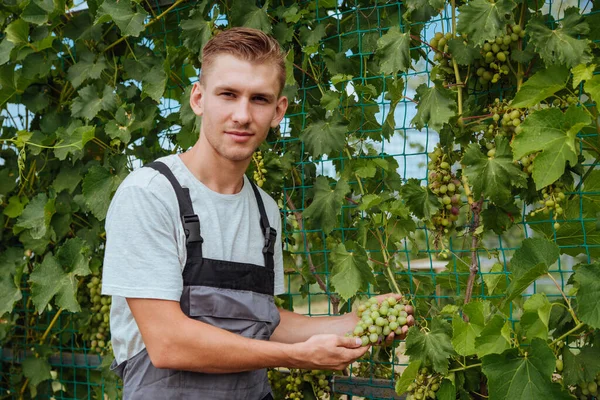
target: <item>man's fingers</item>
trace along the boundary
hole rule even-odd
[[[415,323],[415,319],[413,315],[408,315],[406,319],[406,321],[407,321],[405,326],[413,326]]]
[[[411,305],[407,305],[405,306],[405,310],[409,315],[413,315],[414,313],[414,307]]]
[[[337,341],[337,345],[343,347],[345,347],[351,349],[357,348],[362,346],[362,341],[360,338],[352,337],[343,337],[339,336]]]

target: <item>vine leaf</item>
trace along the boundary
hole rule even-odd
[[[435,371],[446,375],[448,368],[448,358],[455,354],[451,341],[452,331],[451,325],[440,317],[433,317],[431,321],[431,328],[427,333],[414,326],[410,328],[406,340],[406,349],[405,354],[410,356],[410,362],[420,360],[424,366],[432,365]]]
[[[71,123],[67,129],[61,127],[55,132],[58,140],[54,149],[54,153],[57,158],[62,161],[65,160],[68,154],[72,154],[74,159],[79,159],[82,155],[81,149],[82,150],[87,142],[94,138],[95,134],[95,127],[86,125],[84,127],[79,120],[76,120]]]
[[[272,30],[272,25],[269,17],[266,11],[267,5],[262,8],[257,7],[253,2],[243,1],[237,1],[231,11],[231,17],[235,26],[243,26],[258,29],[270,34]]]
[[[15,46],[15,44],[10,41],[9,41],[7,37],[5,37],[0,43],[0,65],[4,65],[5,64],[10,60],[10,54],[12,50]]]
[[[589,344],[579,349],[575,349],[575,355],[569,346],[565,346],[562,353],[564,362],[563,377],[565,385],[575,385],[582,382],[589,382],[594,381],[596,376],[600,371],[600,339],[596,336],[593,345]]]
[[[22,249],[14,248],[7,248],[0,256],[0,270],[3,274],[0,274],[0,316],[12,310],[15,302],[21,300],[22,296],[20,288],[20,282],[23,269],[26,264]]]
[[[576,66],[571,69],[571,73],[573,74],[573,84],[572,82],[573,89],[576,89],[579,84],[583,81],[588,81],[593,78],[593,74],[597,66],[594,64],[587,66],[585,64],[581,64]]]
[[[513,197],[511,191],[512,187],[527,187],[527,175],[520,168],[513,164],[512,155],[507,138],[500,136],[496,136],[496,152],[494,157],[488,157],[482,153],[478,144],[474,143],[469,146],[463,156],[462,163],[465,167],[464,172],[473,187],[474,198],[480,198],[485,196],[495,203],[500,205],[505,204],[511,201]]]
[[[400,29],[396,26],[394,26],[377,41],[377,47],[376,56],[379,57],[380,63],[380,68],[381,72],[387,75],[396,75],[399,71],[406,72],[411,65],[410,50],[410,34],[400,32]]]
[[[456,102],[453,92],[448,89],[443,88],[440,83],[436,83],[434,87],[429,87],[424,83],[417,88],[415,99],[418,103],[417,108],[417,113],[411,122],[417,129],[421,130],[426,124],[431,128],[437,131],[441,129],[443,125],[449,121],[451,117],[455,116]]]
[[[83,180],[82,187],[83,194],[86,204],[97,219],[101,221],[105,219],[112,195],[125,177],[121,174],[112,174],[108,169],[94,164],[89,170]]]
[[[87,52],[83,52],[80,57],[78,62],[68,69],[67,76],[75,88],[79,87],[87,78],[96,79],[100,78],[101,74],[107,67],[106,61],[104,56],[100,55],[97,60],[93,53]]]
[[[25,8],[21,14],[21,18],[26,21],[33,24],[40,25],[45,24],[48,20],[49,14],[53,12],[55,7],[54,1],[50,0],[32,0]]]
[[[360,290],[366,287],[366,283],[374,283],[373,274],[367,262],[367,255],[364,249],[349,240],[345,243],[340,243],[335,247],[330,255],[333,263],[331,282],[337,293],[346,301],[355,295]],[[355,248],[349,253],[346,248],[346,243]]]
[[[396,381],[395,388],[396,394],[400,395],[406,392],[408,388],[414,381],[418,375],[421,364],[421,360],[414,360],[416,361],[411,361],[402,373],[401,377]]]
[[[451,381],[451,379],[444,378],[441,383],[439,389],[436,393],[436,399],[441,400],[454,400],[457,398],[456,393],[456,388],[454,382],[454,377]]]
[[[519,349],[510,349],[501,354],[493,354],[483,357],[482,364],[483,373],[488,377],[490,398],[505,400],[555,399],[560,400],[573,398],[561,390],[560,384],[551,382],[551,377],[555,367],[555,356],[545,341],[536,338],[532,342],[531,346],[524,356],[519,355]]]
[[[490,270],[489,273],[484,275],[483,279],[488,291],[488,295],[491,296],[496,292],[496,293],[505,291],[507,286],[506,281],[506,276],[507,274],[504,270],[503,264],[499,263],[495,263]]]
[[[490,354],[501,354],[510,347],[510,328],[507,321],[500,315],[496,314],[486,323],[480,334],[475,340],[476,355],[481,358]]]
[[[471,0],[465,5],[458,8],[459,9],[457,30],[464,35],[468,35],[471,42],[475,45],[481,45],[487,40],[492,40],[499,36],[504,36],[506,24],[512,22],[512,10],[516,7],[516,3],[511,0],[500,0],[492,3],[487,0]],[[510,15],[510,20],[506,17]]]
[[[537,191],[553,183],[563,175],[567,161],[573,166],[577,164],[577,150],[575,143],[577,133],[585,126],[590,124],[590,119],[583,109],[571,105],[565,113],[555,108],[544,109],[531,113],[521,125],[523,129],[521,133],[516,136],[511,145],[514,152],[514,159],[518,160],[527,155],[541,151],[533,161],[533,177]]]
[[[481,333],[485,325],[484,310],[484,302],[472,302],[465,305],[462,312],[469,317],[469,322],[465,322],[460,315],[456,314],[452,320],[453,335],[452,342],[454,348],[459,355],[466,356],[472,355],[476,353],[475,340]]]
[[[76,297],[77,287],[78,281],[77,276],[85,276],[91,272],[86,264],[79,264],[70,272],[66,272],[61,265],[56,257],[50,253],[45,256],[41,264],[37,263],[30,277],[32,300],[39,315],[42,313],[52,298],[56,297],[56,305],[59,307],[71,312],[79,312],[81,309]]]
[[[540,70],[525,82],[515,96],[511,104],[514,108],[526,108],[534,106],[559,91],[565,89],[569,78],[569,70],[565,67],[561,65],[557,65]]]
[[[17,221],[15,228],[28,229],[30,234],[33,239],[39,239],[43,237],[49,229],[50,221],[56,211],[55,206],[55,199],[49,199],[45,193],[40,193],[30,201]]]
[[[577,39],[580,35],[585,35],[589,33],[589,27],[587,23],[576,7],[572,7],[565,10],[564,19],[561,20],[559,28],[552,30],[546,26],[544,19],[540,18],[532,18],[526,26],[530,42],[546,64],[555,64],[564,65],[571,67],[588,62],[592,60],[590,45],[590,41],[586,39]]]
[[[56,258],[66,271],[78,271],[83,272],[86,276],[89,272],[89,258],[87,255],[89,248],[86,242],[80,238],[77,237],[73,238],[67,239],[57,252]]]
[[[193,53],[202,55],[202,50],[204,46],[212,36],[212,22],[204,19],[203,12],[206,2],[205,0],[200,6],[193,9],[190,13],[188,19],[181,21],[181,36],[184,46]]]
[[[95,24],[107,22],[111,20],[118,26],[124,36],[130,36],[137,37],[145,29],[144,22],[147,16],[147,14],[141,6],[136,5],[136,13],[131,8],[131,2],[115,0],[104,0],[98,10],[96,17]]]
[[[327,178],[323,176],[316,177],[314,189],[314,197],[313,201],[303,212],[304,217],[312,221],[315,226],[320,226],[325,234],[329,233],[337,226],[337,217],[339,213],[346,194],[350,191],[350,187],[344,179],[340,179],[336,184],[335,189],[331,189]]]
[[[577,314],[582,321],[596,329],[600,328],[600,304],[597,302],[600,295],[600,263],[598,262],[593,264],[581,265],[575,268],[575,272],[573,277],[578,287],[576,298],[577,298]]]
[[[405,0],[405,4],[407,8],[406,14],[410,16],[408,19],[412,22],[425,22],[429,21],[432,16],[439,14],[440,10],[445,6],[445,0]]]
[[[42,382],[52,378],[51,371],[51,367],[47,359],[41,357],[29,356],[23,360],[22,367],[24,376],[29,379],[29,386],[32,397],[33,398],[37,397],[37,391],[36,387]]]
[[[456,38],[448,40],[448,45],[449,51],[453,59],[460,65],[468,66],[472,64],[475,59],[479,58],[480,53],[478,49],[474,47],[471,43],[467,42],[460,38]]]
[[[521,326],[525,332],[527,339],[530,340],[536,337],[546,341],[548,338],[549,323],[552,306],[544,293],[535,293],[523,304],[524,312],[521,318]]]
[[[440,200],[428,188],[420,186],[420,179],[412,178],[407,180],[406,184],[402,186],[401,191],[402,196],[411,212],[418,218],[428,220],[435,215],[441,206]]]
[[[346,142],[346,126],[342,123],[337,113],[332,118],[326,121],[322,120],[311,123],[300,135],[300,139],[304,142],[308,152],[315,158],[317,158],[324,154],[342,151]]]
[[[586,81],[584,85],[584,90],[591,95],[592,100],[597,104],[600,100],[600,76],[597,75]]]
[[[510,263],[510,269],[513,275],[512,280],[507,289],[507,297],[505,301],[507,303],[511,301],[525,290],[534,281],[542,275],[548,273],[548,268],[558,260],[559,254],[559,249],[557,245],[548,239],[542,238],[529,238],[522,241],[521,247],[515,251]]]
[[[93,119],[101,110],[108,111],[113,110],[117,104],[117,96],[111,86],[105,86],[103,90],[102,97],[99,97],[95,87],[92,85],[88,85],[78,91],[78,97],[74,99],[71,105],[72,117],[82,117],[88,120]]]

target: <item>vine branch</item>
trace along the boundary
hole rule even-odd
[[[471,300],[474,283],[476,275],[479,269],[478,267],[477,252],[479,241],[479,236],[476,232],[480,224],[480,216],[483,205],[483,196],[480,200],[471,204],[471,210],[473,214],[473,223],[471,229],[472,236],[471,249],[471,261],[469,278],[468,279],[464,304],[468,304]],[[467,318],[465,314],[464,318]]]

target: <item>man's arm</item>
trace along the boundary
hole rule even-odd
[[[330,334],[317,335],[295,344],[282,343],[250,339],[190,318],[183,313],[178,302],[165,300],[128,298],[127,301],[142,335],[143,340],[154,367],[212,373],[230,373],[272,367],[283,367],[309,369],[328,369],[341,370],[367,351],[369,347],[361,347],[354,338],[348,338]]]

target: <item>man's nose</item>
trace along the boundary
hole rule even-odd
[[[248,124],[251,120],[250,106],[250,102],[246,99],[240,98],[238,102],[236,102],[235,108],[233,112],[232,118],[237,124],[244,125]]]

